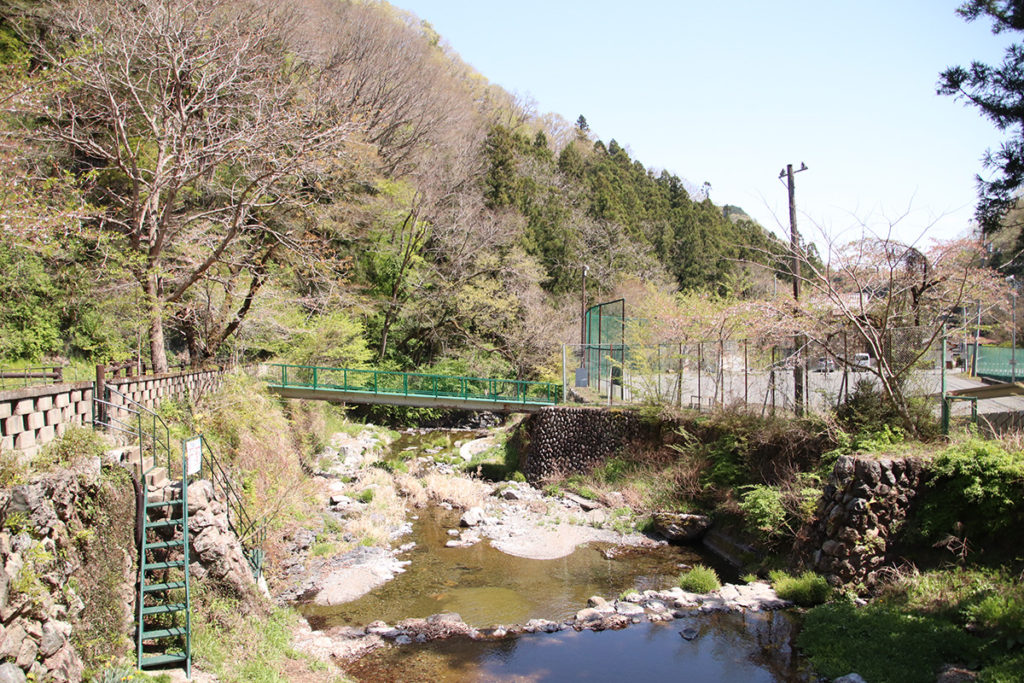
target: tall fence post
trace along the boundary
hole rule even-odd
[[[743,342],[744,358],[744,406],[746,410],[749,403],[748,390],[748,343],[745,338]]]
[[[94,410],[93,421],[102,424],[106,424],[107,420],[105,403],[102,402],[106,400],[106,366],[99,363],[96,367],[96,378],[94,386],[93,404]]]
[[[702,409],[702,370],[703,360],[702,349],[703,347],[702,342],[698,342],[698,354],[697,377],[697,387],[698,409],[699,413]]]

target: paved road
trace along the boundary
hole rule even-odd
[[[682,379],[682,406],[700,405],[707,407],[720,402],[728,405],[742,403],[768,409],[774,404],[780,410],[792,407],[793,385],[792,371],[776,371],[774,377],[767,371],[724,372],[718,382],[712,374],[684,373]],[[877,386],[879,379],[867,372],[838,371],[822,373],[812,371],[805,375],[805,388],[811,408],[820,410],[836,404],[861,381]],[[679,379],[674,372],[646,377],[627,375],[622,398],[618,387],[612,401],[641,402],[647,397],[659,395],[665,400],[675,402],[679,395]],[[935,396],[940,393],[942,377],[939,369],[916,372],[910,380],[910,393],[921,396]],[[981,413],[1016,411],[1024,411],[1024,396],[980,400],[977,407]],[[957,375],[946,373],[947,391],[984,386],[982,382]],[[953,414],[964,415],[971,413],[968,402],[955,402]],[[607,383],[602,381],[601,390],[606,395]]]

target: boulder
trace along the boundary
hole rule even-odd
[[[484,522],[486,516],[482,507],[472,507],[463,514],[460,520],[460,525],[466,527],[474,527]]]
[[[667,512],[655,512],[652,516],[654,530],[668,540],[674,542],[692,542],[700,539],[710,527],[711,520],[708,516],[694,514]]]
[[[12,663],[8,662],[0,665],[0,683],[25,683],[26,679],[25,675],[21,668]]]

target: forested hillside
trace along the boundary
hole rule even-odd
[[[648,169],[617,142],[596,140],[582,115],[573,126],[557,115],[539,115],[462,62],[429,25],[387,3],[305,0],[285,4],[263,0],[3,0],[0,24],[0,58],[3,62],[0,176],[0,361],[37,361],[46,356],[115,362],[138,357],[160,368],[175,360],[197,363],[233,352],[310,363],[420,368],[484,375],[538,376],[578,330],[579,278],[586,265],[590,300],[603,300],[638,279],[663,287],[745,296],[766,290],[772,271],[748,266],[784,249],[737,207],[719,207],[668,172]]]

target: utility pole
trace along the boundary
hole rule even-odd
[[[794,172],[793,164],[787,164],[786,168],[779,173],[780,180],[784,175],[787,179],[790,223],[791,271],[793,278],[793,293],[795,305],[799,302],[801,278],[800,271],[800,254],[799,237],[796,218],[795,189],[794,174],[807,170],[807,165],[801,162],[801,168]],[[794,378],[794,401],[795,411],[798,416],[803,414],[804,400],[804,381],[803,368],[801,364],[800,353],[804,345],[804,337],[798,333],[794,337],[794,354],[795,360],[793,372]]]

